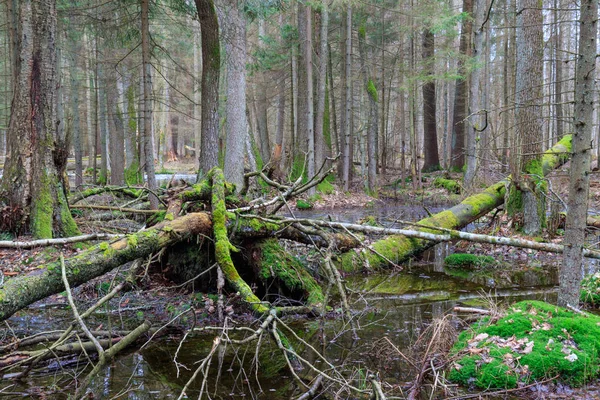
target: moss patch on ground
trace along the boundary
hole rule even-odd
[[[580,386],[598,376],[600,360],[600,317],[592,315],[582,315],[563,308],[539,301],[523,301],[513,305],[507,315],[490,325],[486,317],[471,329],[461,333],[451,352],[457,360],[452,363],[448,376],[451,381],[467,386],[474,386],[481,389],[506,389],[557,376],[562,381],[573,386]]]
[[[445,258],[444,262],[447,267],[453,268],[470,269],[474,269],[492,266],[496,264],[496,262],[494,258],[490,256],[484,256],[465,253],[455,253],[450,255]]]
[[[300,199],[299,198],[296,202],[296,207],[299,209],[311,209],[313,208],[313,204],[308,201]]]

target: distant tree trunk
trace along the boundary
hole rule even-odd
[[[224,38],[226,36],[225,45],[227,71],[226,134],[227,132],[224,170],[225,178],[230,182],[234,183],[239,191],[243,187],[246,138],[248,134],[248,124],[246,112],[246,22],[240,5],[237,0],[228,0],[223,2],[223,6],[221,18]]]
[[[466,127],[465,120],[467,116],[468,92],[465,64],[469,49],[469,45],[472,29],[472,22],[470,18],[465,18],[462,23],[459,47],[458,64],[458,73],[462,76],[456,81],[452,130],[451,153],[451,160],[450,167],[461,171],[465,163],[465,133]],[[473,8],[473,0],[463,0],[463,13],[471,16]]]
[[[330,119],[332,130],[333,136],[331,140],[332,145],[331,150],[334,151],[335,149],[335,155],[340,155],[342,146],[340,137],[339,132],[337,120],[337,112],[335,91],[334,89],[333,70],[331,54],[331,47],[328,43],[328,55],[329,53],[328,62],[328,77],[327,79],[329,88],[328,92],[328,96],[330,101]]]
[[[315,143],[315,164],[317,168],[321,166],[325,160],[326,148],[326,140],[324,135],[325,129],[324,125],[326,101],[327,75],[327,69],[329,56],[328,49],[328,36],[329,22],[328,1],[324,0],[322,4],[320,16],[320,28],[319,65],[317,87],[317,104],[316,117],[314,129]]]
[[[440,169],[440,164],[438,152],[437,133],[437,123],[436,118],[437,114],[436,105],[435,61],[434,55],[435,43],[434,32],[430,29],[425,29],[423,36],[422,55],[425,68],[424,72],[427,76],[422,88],[423,98],[423,118],[424,140],[424,159],[423,172],[430,172]]]
[[[201,66],[202,61],[200,57],[199,47],[201,44],[200,33],[195,26],[194,29],[194,41],[193,46],[194,50],[193,73],[194,104],[193,111],[193,126],[195,145],[194,144],[195,151],[195,155],[194,157],[196,165],[196,169],[199,170],[200,166],[199,162],[201,151],[201,132],[200,128],[201,114],[201,110],[200,106],[201,100],[201,93],[200,88],[201,78],[200,80],[202,65]]]
[[[219,26],[215,6],[213,0],[195,0],[202,36],[202,71],[201,94],[201,146],[199,175],[205,174],[213,167],[218,165],[218,134],[219,122],[218,113],[219,91],[220,54],[219,31]]]
[[[564,29],[560,26],[559,17],[559,7],[563,4],[558,0],[554,0],[554,8],[553,12],[554,22],[554,33],[553,37],[554,51],[554,63],[555,67],[554,90],[555,114],[556,119],[555,123],[556,129],[556,139],[560,140],[564,135],[564,131],[562,99],[562,73],[563,53],[560,47],[563,43],[562,38],[562,33]]]
[[[482,131],[485,127],[487,116],[483,114],[485,111],[480,98],[480,92],[481,86],[488,86],[482,79],[482,71],[481,67],[476,67],[471,74],[469,88],[470,93],[469,98],[469,104],[470,124],[467,125],[466,154],[466,169],[464,179],[464,186],[468,189],[472,189],[477,171],[479,154],[477,143]],[[482,63],[482,58],[484,29],[483,24],[487,8],[484,0],[475,0],[475,28],[472,52],[473,56],[478,63]]]
[[[543,185],[540,181],[540,170],[542,147],[542,115],[541,111],[543,78],[543,24],[542,12],[536,0],[518,0],[516,43],[517,55],[515,108],[516,112],[516,142],[513,147],[521,153],[512,156],[511,172],[514,183],[511,187],[507,209],[510,214],[523,213],[523,231],[530,235],[538,234],[541,230],[546,214],[543,190]]]
[[[85,63],[85,69],[84,67],[87,88],[86,89],[86,122],[88,149],[87,147],[88,161],[87,167],[95,170],[95,160],[96,148],[95,131],[92,120],[92,91],[95,85],[92,73],[91,57],[84,57]],[[91,48],[90,41],[86,39],[85,33],[84,36],[84,42],[90,49],[86,52],[91,55]]]
[[[150,59],[151,55],[150,51],[149,36],[149,0],[141,0],[141,24],[142,46],[143,82],[143,96],[144,102],[143,115],[144,119],[143,132],[143,137],[145,160],[145,169],[148,187],[152,192],[149,197],[151,208],[158,209],[158,198],[155,193],[158,187],[155,175],[152,122],[152,81]]]
[[[316,175],[315,158],[315,143],[314,120],[314,95],[313,72],[313,48],[312,33],[313,29],[312,18],[312,7],[306,6],[304,10],[306,17],[306,28],[307,34],[305,40],[302,45],[303,58],[305,62],[306,76],[306,112],[303,118],[305,118],[307,141],[307,153],[308,157],[307,168],[307,176],[312,177]],[[315,193],[316,188],[312,187],[306,192],[310,195]]]
[[[258,78],[259,82],[257,84],[258,93],[257,98],[257,124],[259,136],[259,150],[264,164],[268,163],[271,154],[270,147],[268,123],[268,107],[267,92],[269,84],[266,71],[261,71]],[[266,36],[264,19],[260,18],[258,21],[258,39],[259,49],[263,49]]]
[[[590,145],[592,137],[594,106],[594,90],[596,55],[598,5],[597,0],[582,0],[580,9],[579,46],[576,66],[575,87],[575,108],[574,113],[575,131],[573,138],[569,186],[569,195],[564,244],[564,260],[559,273],[559,292],[558,303],[562,306],[578,306],[580,294],[580,284],[582,277],[582,254],[585,241],[585,234],[587,214],[591,163],[591,150]]]
[[[110,159],[111,167],[110,183],[113,185],[122,185],[125,183],[124,172],[124,127],[121,112],[119,106],[119,91],[117,78],[115,73],[112,70],[109,74],[107,82],[107,103],[109,107],[109,112],[110,116],[109,121],[111,135],[110,140],[110,151],[111,155]]]
[[[308,14],[307,9],[311,7],[298,2],[297,21],[298,37],[299,47],[297,67],[297,112],[296,116],[297,120],[297,132],[295,153],[293,153],[294,161],[293,169],[295,173],[300,173],[303,167],[307,164],[310,151],[308,144],[309,139],[308,134],[307,116],[308,110],[308,74],[307,69],[308,63],[307,58],[309,52],[312,57],[312,49],[308,51],[308,36],[312,37],[312,31],[309,31],[307,27],[308,22],[307,19]],[[306,174],[306,170],[302,171]]]
[[[341,118],[341,136],[343,137],[341,178],[343,190],[348,192],[350,181],[350,170],[352,167],[352,129],[351,131],[352,107],[351,76],[352,58],[352,7],[348,6],[345,14],[344,25],[344,40],[345,44],[343,62],[344,64],[342,74],[342,102],[343,108]]]
[[[377,192],[376,177],[377,166],[376,153],[376,137],[378,134],[378,95],[374,78],[372,77],[367,58],[369,57],[366,47],[366,33],[364,23],[359,29],[358,39],[358,45],[362,72],[369,104],[369,111],[367,123],[367,177],[366,188],[369,194],[376,196]]]
[[[274,173],[276,177],[280,176],[284,167],[285,161],[283,155],[283,147],[285,128],[285,113],[286,91],[286,75],[285,71],[281,71],[278,86],[277,117],[277,127],[274,145],[272,151],[271,161],[274,169]],[[280,26],[283,26],[283,16],[280,14],[279,21]]]
[[[73,142],[75,161],[75,187],[78,188],[83,184],[83,163],[82,159],[83,151],[79,108],[79,90],[80,88],[77,70],[77,55],[81,52],[81,47],[79,43],[75,43],[74,51],[69,62],[70,68],[71,109],[72,111],[73,125]]]
[[[17,33],[14,44],[15,59],[14,72],[15,82],[8,133],[9,141],[9,155],[6,160],[0,188],[1,195],[12,209],[10,218],[16,219],[14,228],[23,229],[27,226],[35,238],[50,238],[54,236],[69,236],[79,234],[78,229],[70,213],[66,199],[64,182],[60,175],[65,172],[69,147],[68,138],[59,137],[57,130],[56,93],[56,49],[55,45],[57,16],[55,0],[40,0],[34,1],[22,0],[15,7],[15,19],[10,19],[9,23],[18,25],[10,28]]]
[[[97,88],[96,95],[98,118],[97,130],[100,141],[100,154],[101,158],[100,165],[100,175],[97,182],[103,185],[108,184],[108,165],[109,161],[108,144],[107,109],[106,98],[106,89],[107,81],[104,76],[104,68],[101,62],[96,62],[97,76]],[[97,60],[99,60],[98,44],[98,40],[96,40],[96,50]]]

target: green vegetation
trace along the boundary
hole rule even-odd
[[[318,192],[327,195],[332,194],[335,192],[335,188],[331,183],[328,177],[316,186],[317,193]]]
[[[581,287],[580,300],[585,303],[595,306],[600,305],[600,272],[595,272],[597,273],[585,276],[581,283]]]
[[[269,239],[264,241],[260,245],[261,254],[258,274],[261,280],[266,281],[273,278],[280,280],[287,288],[293,291],[298,290],[303,291],[309,305],[323,304],[324,298],[321,288],[312,276],[308,272],[298,258],[292,255],[283,248],[276,239]]]
[[[313,204],[310,202],[306,200],[298,199],[296,202],[296,207],[299,209],[311,209],[313,208]]]
[[[445,258],[444,262],[447,267],[456,268],[479,268],[489,266],[495,264],[496,262],[494,258],[490,256],[481,256],[472,254],[464,253],[455,253],[450,255]]]
[[[443,178],[444,177],[436,177],[433,182],[433,186],[437,188],[443,188],[447,190],[449,192],[455,194],[460,194],[461,190],[461,186],[460,183],[455,180]]]
[[[564,382],[573,386],[580,386],[598,375],[600,359],[600,317],[592,315],[582,315],[566,309],[538,301],[524,301],[513,305],[508,314],[493,324],[489,324],[489,319],[485,318],[471,329],[461,333],[451,352],[458,359],[452,365],[448,376],[451,381],[468,386],[473,385],[482,389],[499,389],[516,387],[520,384],[524,384],[556,376]]]

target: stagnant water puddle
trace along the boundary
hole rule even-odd
[[[323,349],[327,359],[336,365],[343,365],[346,376],[357,386],[370,387],[364,380],[367,372],[375,370],[383,381],[396,385],[404,385],[414,378],[415,373],[401,355],[391,348],[390,342],[400,351],[405,354],[432,319],[441,317],[457,305],[477,305],[483,297],[490,296],[499,301],[510,302],[525,299],[555,301],[556,274],[542,270],[525,274],[520,273],[501,279],[489,271],[487,277],[469,276],[468,272],[456,276],[438,263],[410,267],[400,273],[347,277],[351,304],[357,320],[359,341],[354,341],[349,326],[339,314],[322,320],[297,320],[289,324],[298,335],[318,349]],[[177,398],[200,361],[209,353],[215,335],[204,333],[189,336],[180,347],[181,336],[157,338],[141,350],[122,354],[93,381],[92,388],[97,398],[159,399]],[[296,386],[279,351],[270,340],[264,340],[255,359],[256,343],[240,347],[230,345],[214,357],[207,382],[211,398],[286,399],[301,392]],[[0,398],[20,398],[32,396],[32,393],[58,389],[50,398],[67,398],[68,394],[59,390],[65,383],[72,380],[75,369],[66,365],[50,365],[55,368],[52,374],[32,375],[22,382],[4,381],[0,387]],[[10,321],[12,328],[21,332],[48,330],[48,319],[66,324],[71,320],[69,310],[39,309],[35,312]],[[197,398],[203,378],[198,378],[187,391],[188,398]],[[300,351],[318,367],[326,367],[310,352],[300,346],[295,350]],[[436,260],[443,256],[448,245],[444,244],[429,252]],[[311,377],[311,371],[306,368],[299,375]],[[327,345],[323,346],[322,337],[324,333]],[[487,284],[494,281],[493,289]]]

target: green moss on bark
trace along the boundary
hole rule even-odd
[[[307,271],[299,260],[284,249],[279,243],[277,239],[269,239],[261,242],[258,246],[260,251],[258,267],[258,275],[261,280],[266,281],[274,278],[280,281],[291,291],[303,291],[308,305],[315,306],[323,303],[324,297],[321,288],[314,278]]]

